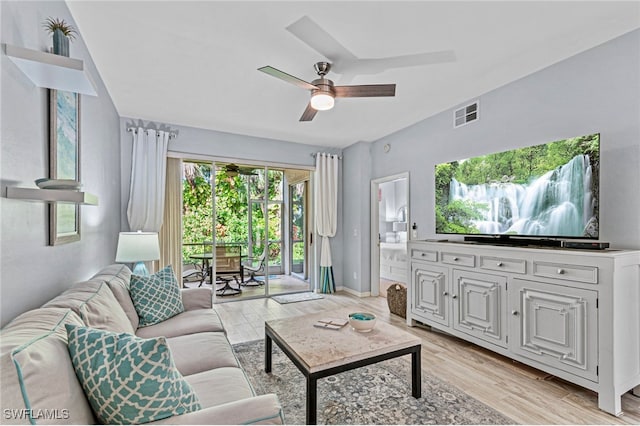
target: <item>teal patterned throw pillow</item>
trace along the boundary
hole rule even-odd
[[[117,333],[80,326],[67,324],[68,346],[74,369],[94,412],[102,424],[140,424],[202,409],[198,399],[190,385],[176,369],[171,353],[164,337],[149,339],[143,339],[127,333]]]
[[[184,307],[181,296],[180,289],[170,264],[163,269],[152,275],[146,276],[132,275],[130,281],[130,294],[132,301],[140,319],[139,327],[154,325],[178,314],[184,312]]]

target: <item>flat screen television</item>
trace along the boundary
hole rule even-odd
[[[506,241],[511,236],[536,237],[540,239],[566,238],[595,239],[599,238],[599,170],[600,134],[592,134],[435,165],[435,202],[436,234],[486,235]]]

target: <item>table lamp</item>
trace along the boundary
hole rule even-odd
[[[119,237],[115,262],[128,263],[135,263],[133,273],[137,275],[149,275],[148,271],[144,262],[160,259],[160,253],[158,235],[156,232],[146,232],[139,231],[135,232],[120,232]]]

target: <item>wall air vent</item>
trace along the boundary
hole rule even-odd
[[[476,101],[468,105],[458,109],[454,111],[454,128],[460,127],[469,123],[475,121],[479,118],[479,103],[480,102]]]

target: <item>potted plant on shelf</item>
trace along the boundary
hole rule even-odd
[[[46,30],[53,35],[53,53],[58,55],[69,56],[69,41],[74,39],[77,33],[74,27],[69,24],[63,19],[53,18],[49,17],[43,24]]]

